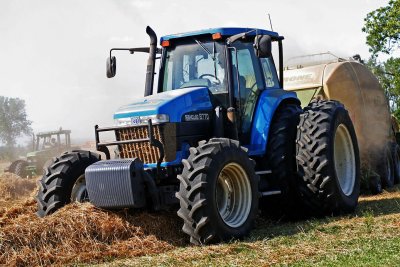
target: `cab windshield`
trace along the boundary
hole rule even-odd
[[[227,85],[224,49],[224,45],[217,42],[201,39],[194,38],[183,41],[177,41],[173,46],[166,49],[165,59],[162,70],[160,92],[168,91],[182,88],[195,87],[208,87],[212,93],[221,93],[228,92]]]

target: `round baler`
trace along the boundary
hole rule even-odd
[[[381,191],[381,186],[374,175],[379,174],[383,186],[391,187],[398,178],[396,160],[398,147],[395,142],[395,133],[389,109],[389,104],[384,92],[378,80],[370,70],[364,65],[355,60],[332,57],[328,59],[313,61],[316,56],[320,59],[327,54],[319,54],[296,58],[298,63],[284,68],[284,90],[295,91],[301,101],[303,107],[308,105],[314,99],[337,100],[344,104],[349,113],[355,128],[359,147],[363,177],[371,179],[366,181],[372,191]]]

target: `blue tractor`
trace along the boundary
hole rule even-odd
[[[116,76],[116,58],[112,55],[117,50],[149,53],[144,97],[122,107],[114,115],[115,127],[95,127],[96,148],[106,156],[102,161],[98,153],[87,151],[67,152],[54,160],[44,172],[37,198],[39,217],[47,216],[72,201],[89,201],[95,206],[106,209],[132,208],[158,210],[176,206],[178,216],[183,219],[183,230],[194,244],[203,244],[244,237],[251,230],[259,211],[280,210],[308,214],[329,214],[353,211],[357,204],[360,184],[358,146],[351,119],[343,105],[335,101],[314,100],[303,111],[295,93],[283,91],[283,37],[275,32],[260,29],[240,28],[217,28],[165,36],[160,39],[161,48],[157,47],[158,37],[148,26],[146,31],[150,38],[150,46],[138,48],[112,48],[107,63],[107,77]],[[279,74],[277,73],[271,47],[276,44],[278,48]],[[159,59],[158,87],[153,91],[155,63]],[[115,140],[104,141],[104,132],[112,132]]]

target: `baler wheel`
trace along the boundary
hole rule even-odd
[[[400,183],[400,146],[396,143],[392,143],[392,155],[394,166],[394,184],[396,184]]]
[[[353,125],[347,111],[341,103],[337,101],[313,100],[300,117],[300,122],[298,127],[296,145],[296,157],[298,168],[299,180],[298,186],[302,201],[308,212],[314,215],[322,215],[352,212],[356,208],[360,191],[360,167],[358,147],[357,141]]]
[[[253,227],[254,221],[258,211],[258,185],[259,179],[254,170],[255,164],[248,156],[245,148],[241,147],[238,141],[222,138],[212,138],[208,142],[202,141],[197,148],[191,147],[189,159],[183,161],[184,168],[182,174],[178,176],[180,183],[180,190],[175,195],[180,201],[180,208],[177,214],[183,219],[184,223],[182,230],[190,236],[191,243],[199,245],[232,239],[245,237]]]
[[[65,152],[62,156],[53,159],[52,164],[45,169],[45,173],[39,182],[39,190],[36,198],[38,206],[37,216],[43,217],[52,213],[69,203],[75,201],[83,201],[87,200],[87,196],[82,185],[84,185],[84,177],[85,169],[90,165],[100,160],[100,156],[98,154],[88,151],[80,151]]]
[[[376,162],[379,162],[378,165],[377,171],[380,176],[383,188],[391,188],[394,186],[395,180],[395,163],[393,157],[394,156],[392,152],[391,144],[389,142],[383,149],[381,156],[380,154],[381,158]]]
[[[373,194],[375,195],[379,194],[383,192],[382,184],[380,176],[376,174],[377,175],[373,174],[375,175],[370,175],[368,178],[369,191]]]

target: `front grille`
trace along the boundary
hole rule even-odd
[[[150,142],[141,142],[139,143],[125,144],[119,145],[119,154],[120,158],[133,158],[138,157],[144,164],[151,163],[156,163],[160,156],[159,150],[155,147],[150,145]],[[135,127],[115,130],[116,138],[117,141],[124,141],[140,139],[148,138],[148,126],[138,126],[140,127]],[[164,137],[160,125],[153,125],[153,134],[154,138],[158,140],[164,145]],[[164,157],[163,161],[166,159]]]

